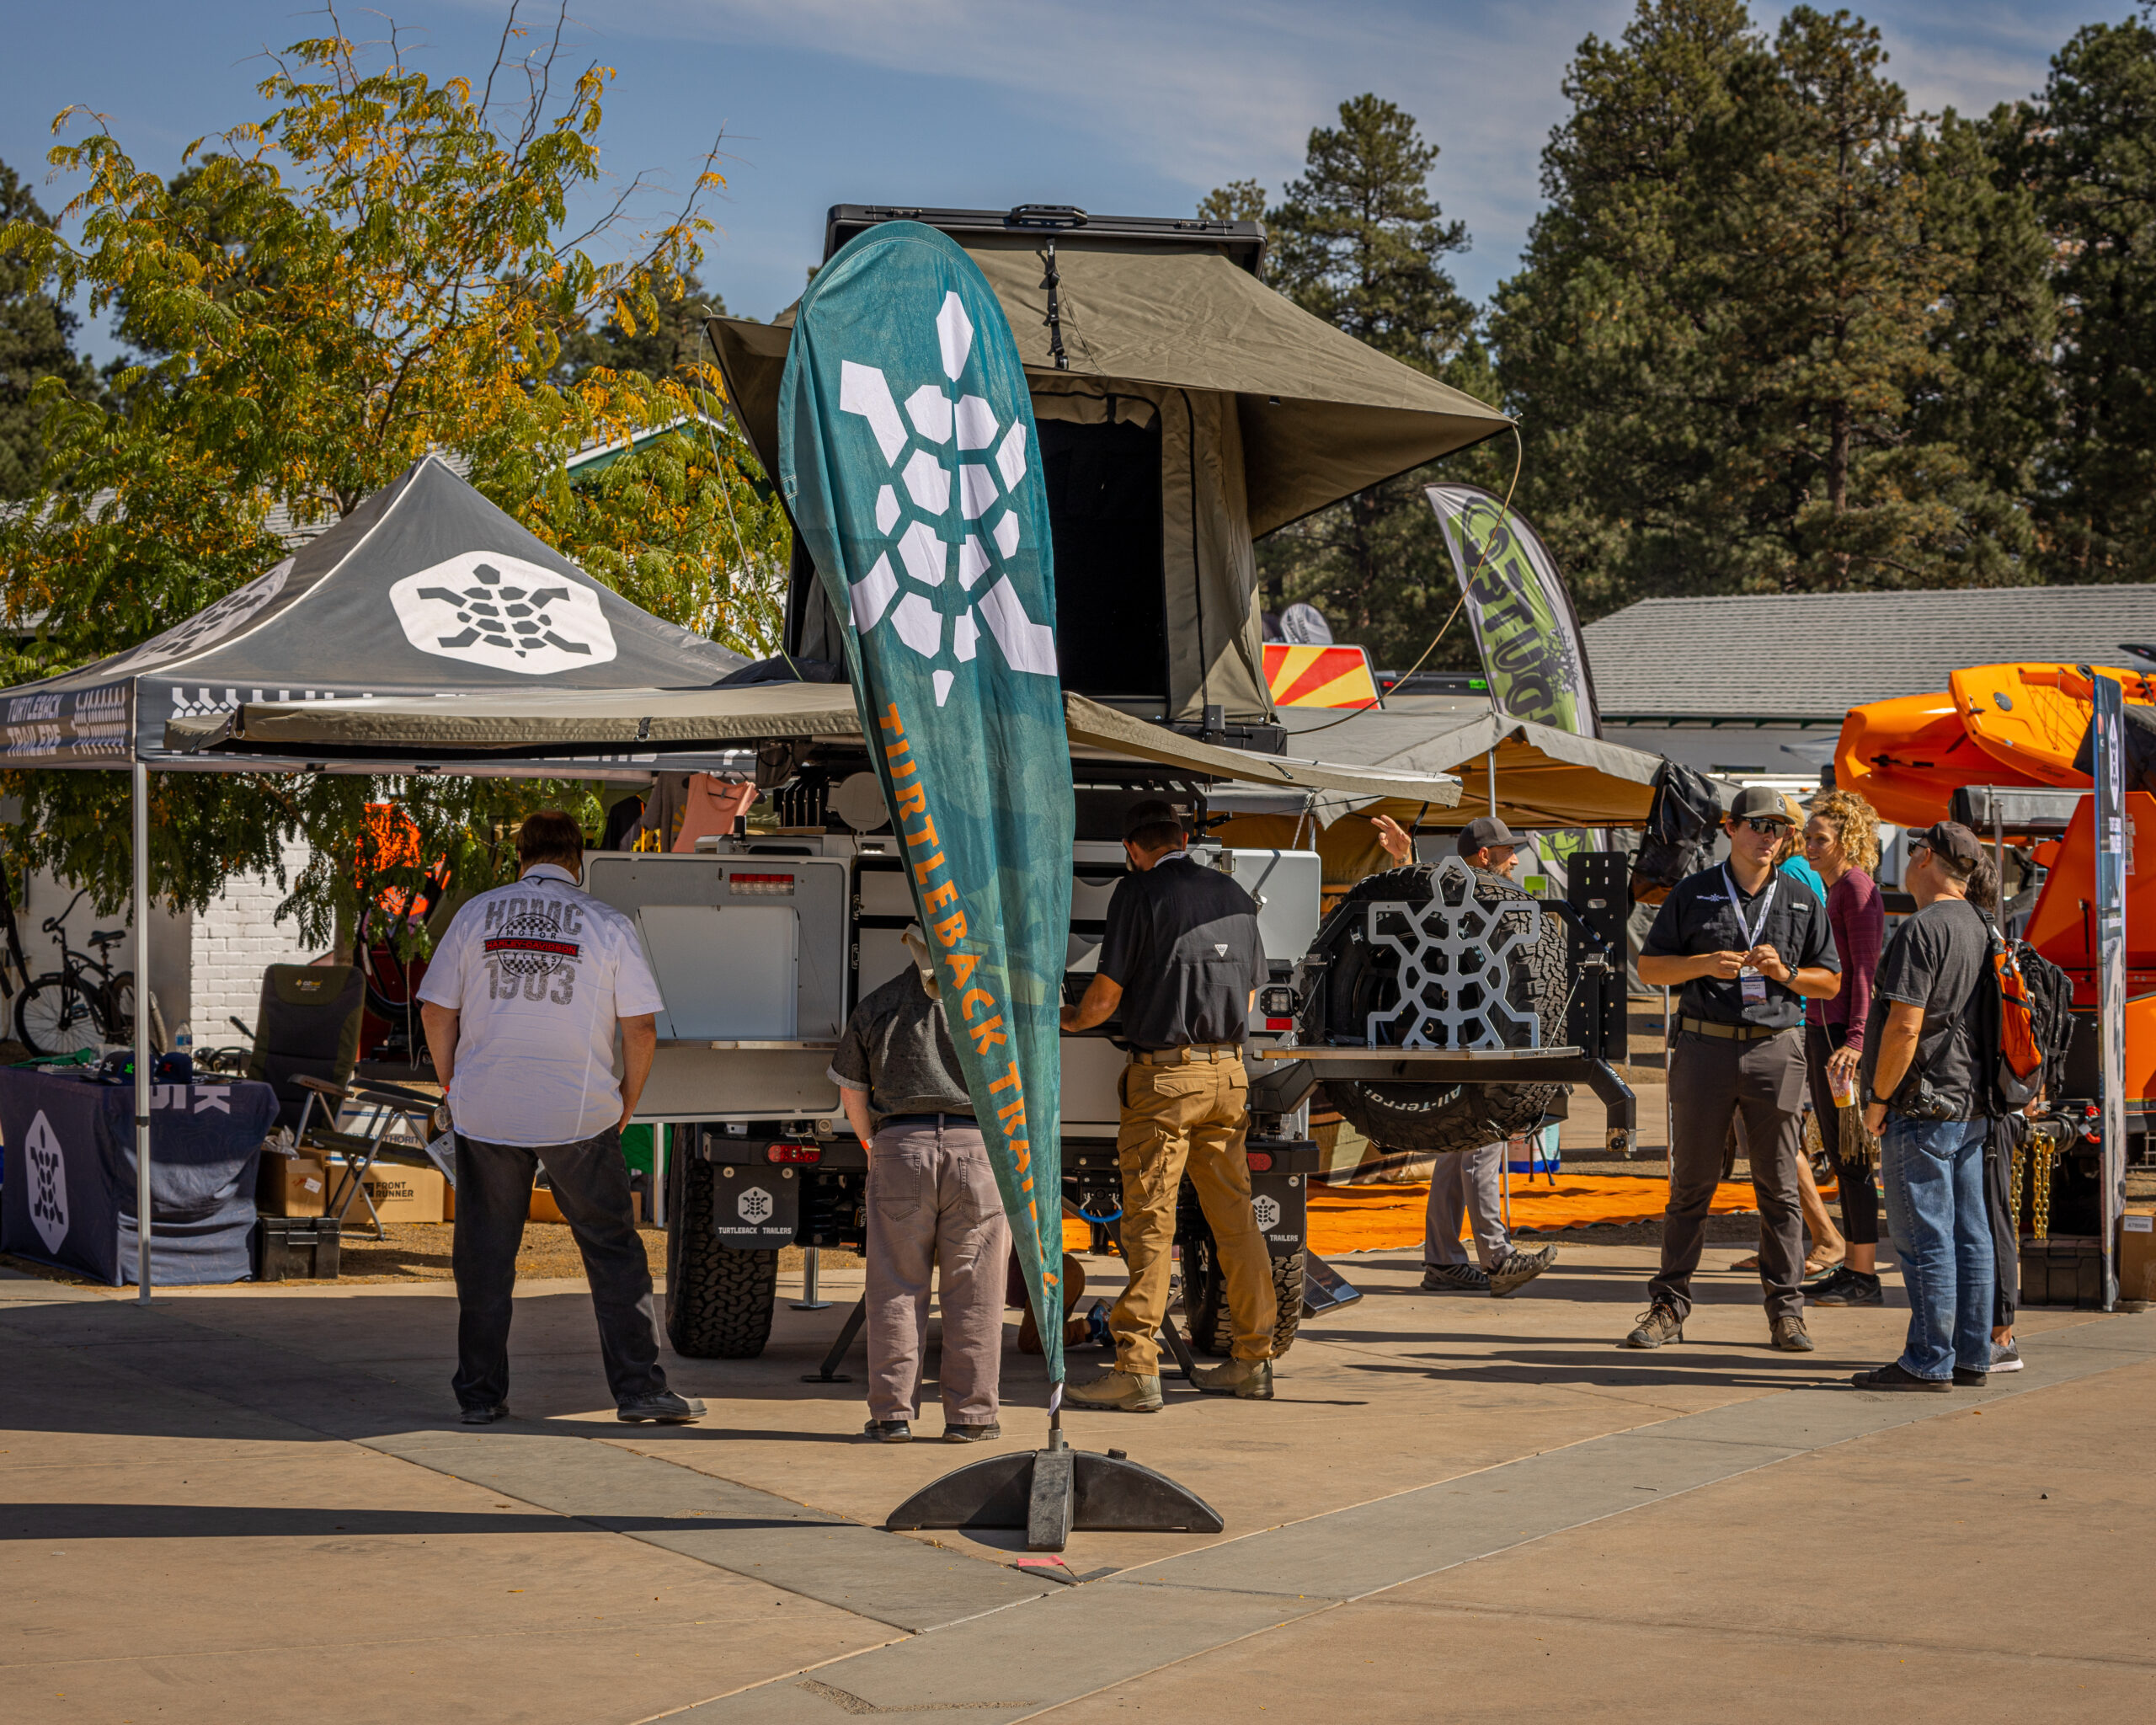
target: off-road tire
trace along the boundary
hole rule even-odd
[[[1232,1350],[1233,1328],[1224,1274],[1214,1253],[1213,1235],[1201,1220],[1197,1232],[1183,1241],[1184,1311],[1193,1351],[1212,1357],[1226,1357]],[[1273,1333],[1273,1358],[1283,1356],[1294,1341],[1300,1322],[1305,1263],[1305,1253],[1299,1250],[1289,1256],[1270,1258],[1278,1308]]]
[[[1326,1099],[1357,1130],[1385,1149],[1429,1154],[1471,1150],[1536,1126],[1562,1088],[1549,1082],[1453,1086],[1334,1080],[1323,1086]],[[1372,902],[1428,903],[1433,872],[1428,866],[1414,865],[1368,877],[1355,885],[1326,920],[1314,943],[1314,953],[1330,960],[1305,1009],[1304,1035],[1311,1043],[1360,1043],[1369,1012],[1389,1007],[1395,954],[1354,937],[1364,924],[1364,905]],[[1510,956],[1508,1000],[1514,1007],[1537,1014],[1544,1047],[1563,1044],[1569,990],[1566,929],[1559,916],[1544,916],[1542,939],[1532,951],[1515,948]],[[1529,896],[1502,876],[1477,869],[1474,892],[1481,904],[1528,900]]]
[[[760,1356],[770,1337],[776,1303],[778,1252],[736,1249],[719,1239],[712,1230],[715,1168],[702,1157],[691,1154],[675,1158],[668,1170],[666,1330],[675,1354],[694,1359],[750,1359]]]

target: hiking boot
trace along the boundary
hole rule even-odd
[[[509,1417],[510,1411],[504,1402],[488,1405],[464,1407],[461,1412],[460,1418],[462,1423],[468,1425],[483,1425],[495,1423]]]
[[[862,1431],[864,1436],[873,1441],[893,1444],[908,1443],[913,1440],[910,1423],[905,1420],[877,1420],[872,1418],[865,1423]]]
[[[1657,1301],[1637,1320],[1636,1326],[1618,1345],[1639,1349],[1655,1349],[1668,1342],[1683,1340],[1683,1322],[1673,1307]]]
[[[1956,1387],[1982,1389],[1988,1386],[1988,1372],[1956,1366],[1953,1371],[1952,1382]]]
[[[2004,1343],[1993,1342],[1989,1369],[1992,1373],[2015,1372],[2023,1370],[2025,1363],[2019,1354],[2017,1342],[2010,1338]]]
[[[1272,1360],[1232,1359],[1216,1365],[1198,1368],[1193,1375],[1193,1383],[1202,1392],[1212,1394],[1231,1394],[1239,1398],[1267,1400],[1273,1398]]]
[[[1557,1258],[1557,1247],[1551,1245],[1532,1252],[1511,1251],[1487,1277],[1488,1290],[1494,1298],[1508,1297],[1549,1268]]]
[[[942,1433],[942,1440],[947,1443],[974,1443],[992,1440],[1001,1436],[1000,1423],[958,1424],[947,1423]]]
[[[702,1401],[682,1397],[669,1389],[622,1403],[617,1408],[617,1419],[625,1423],[648,1422],[666,1424],[690,1424],[705,1416],[706,1409]]]
[[[1420,1287],[1426,1291],[1488,1292],[1491,1285],[1491,1277],[1478,1267],[1471,1264],[1427,1266]]]
[[[1951,1391],[1953,1386],[1951,1379],[1925,1379],[1910,1374],[1897,1362],[1881,1368],[1853,1375],[1850,1381],[1853,1386],[1865,1390],[1944,1393]]]
[[[1118,1369],[1090,1383],[1066,1387],[1064,1397],[1065,1406],[1102,1411],[1118,1411],[1137,1413],[1161,1412],[1165,1406],[1158,1374],[1140,1375]]]
[[[1815,1346],[1800,1316],[1780,1316],[1771,1320],[1769,1346],[1775,1350],[1792,1352],[1812,1352]]]
[[[1832,1307],[1879,1307],[1884,1305],[1883,1290],[1878,1275],[1856,1272],[1842,1265],[1822,1281],[1805,1290],[1805,1297],[1808,1305]]]

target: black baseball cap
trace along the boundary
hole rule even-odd
[[[1727,818],[1733,820],[1764,820],[1794,825],[1787,805],[1780,793],[1765,786],[1750,786],[1740,790],[1729,809]]]
[[[1942,821],[1908,835],[1908,843],[1911,848],[1922,847],[1930,849],[1965,871],[1977,866],[1982,861],[1983,843],[1968,826],[1951,821]]]
[[[1502,820],[1494,816],[1482,816],[1470,822],[1460,831],[1457,851],[1464,857],[1489,846],[1518,846],[1519,841]]]
[[[1166,800],[1152,798],[1139,801],[1129,806],[1124,812],[1122,830],[1126,841],[1145,828],[1162,825],[1182,825],[1182,816],[1175,806]]]

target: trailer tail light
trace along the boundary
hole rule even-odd
[[[769,1146],[766,1152],[766,1161],[771,1164],[789,1163],[815,1163],[819,1162],[822,1152],[820,1146],[812,1144],[778,1143]]]
[[[731,891],[737,895],[792,895],[795,890],[795,875],[792,873],[734,873],[729,877],[728,883]]]
[[[1273,1164],[1272,1152],[1259,1151],[1246,1151],[1247,1166],[1251,1171],[1260,1172],[1268,1172]]]
[[[1265,1029],[1269,1032],[1285,1032],[1294,1028],[1294,1019],[1283,1017],[1267,1017],[1265,1022]]]

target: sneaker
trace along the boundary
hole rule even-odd
[[[1064,1399],[1066,1406],[1097,1410],[1147,1413],[1162,1411],[1164,1405],[1158,1374],[1141,1375],[1116,1369],[1094,1381],[1066,1388]]]
[[[1854,1375],[1850,1380],[1853,1386],[1866,1390],[1944,1393],[1951,1391],[1953,1386],[1952,1379],[1924,1379],[1909,1373],[1897,1362],[1870,1371]]]
[[[1193,1383],[1203,1393],[1230,1394],[1241,1399],[1273,1399],[1272,1360],[1231,1359],[1214,1366],[1198,1368],[1193,1375]]]
[[[1682,1321],[1673,1307],[1657,1301],[1639,1317],[1635,1328],[1618,1344],[1629,1348],[1648,1349],[1657,1348],[1670,1341],[1680,1342],[1684,1339]]]
[[[1771,1320],[1769,1347],[1779,1351],[1798,1352],[1814,1352],[1815,1346],[1801,1318],[1796,1316],[1783,1316]]]
[[[1957,1367],[1953,1371],[1952,1381],[1954,1386],[1982,1389],[1987,1386],[1988,1372]]]
[[[622,1403],[617,1407],[617,1419],[625,1423],[648,1422],[666,1424],[688,1424],[703,1418],[707,1409],[700,1399],[685,1397],[668,1389]]]
[[[510,1411],[504,1402],[484,1406],[469,1406],[462,1408],[460,1414],[461,1423],[468,1425],[483,1425],[498,1422],[508,1417]]]
[[[1508,1297],[1549,1268],[1557,1258],[1557,1247],[1551,1245],[1531,1252],[1512,1251],[1486,1279],[1491,1294],[1497,1298]]]
[[[1806,1300],[1809,1305],[1833,1307],[1879,1307],[1884,1305],[1883,1289],[1878,1275],[1855,1272],[1844,1266],[1838,1268],[1823,1281],[1804,1290]]]
[[[1000,1423],[992,1422],[980,1424],[956,1424],[947,1423],[942,1433],[942,1439],[947,1443],[975,1443],[995,1439],[1001,1436]]]
[[[1993,1342],[1989,1370],[1993,1373],[2015,1372],[2023,1370],[2025,1363],[2019,1354],[2017,1341],[2010,1338],[2004,1343]]]
[[[864,1436],[873,1441],[893,1444],[908,1443],[913,1440],[910,1423],[905,1420],[877,1420],[872,1418],[865,1423],[862,1431]]]
[[[1491,1277],[1479,1267],[1472,1264],[1427,1266],[1421,1286],[1424,1291],[1457,1291],[1482,1293],[1491,1290]]]

